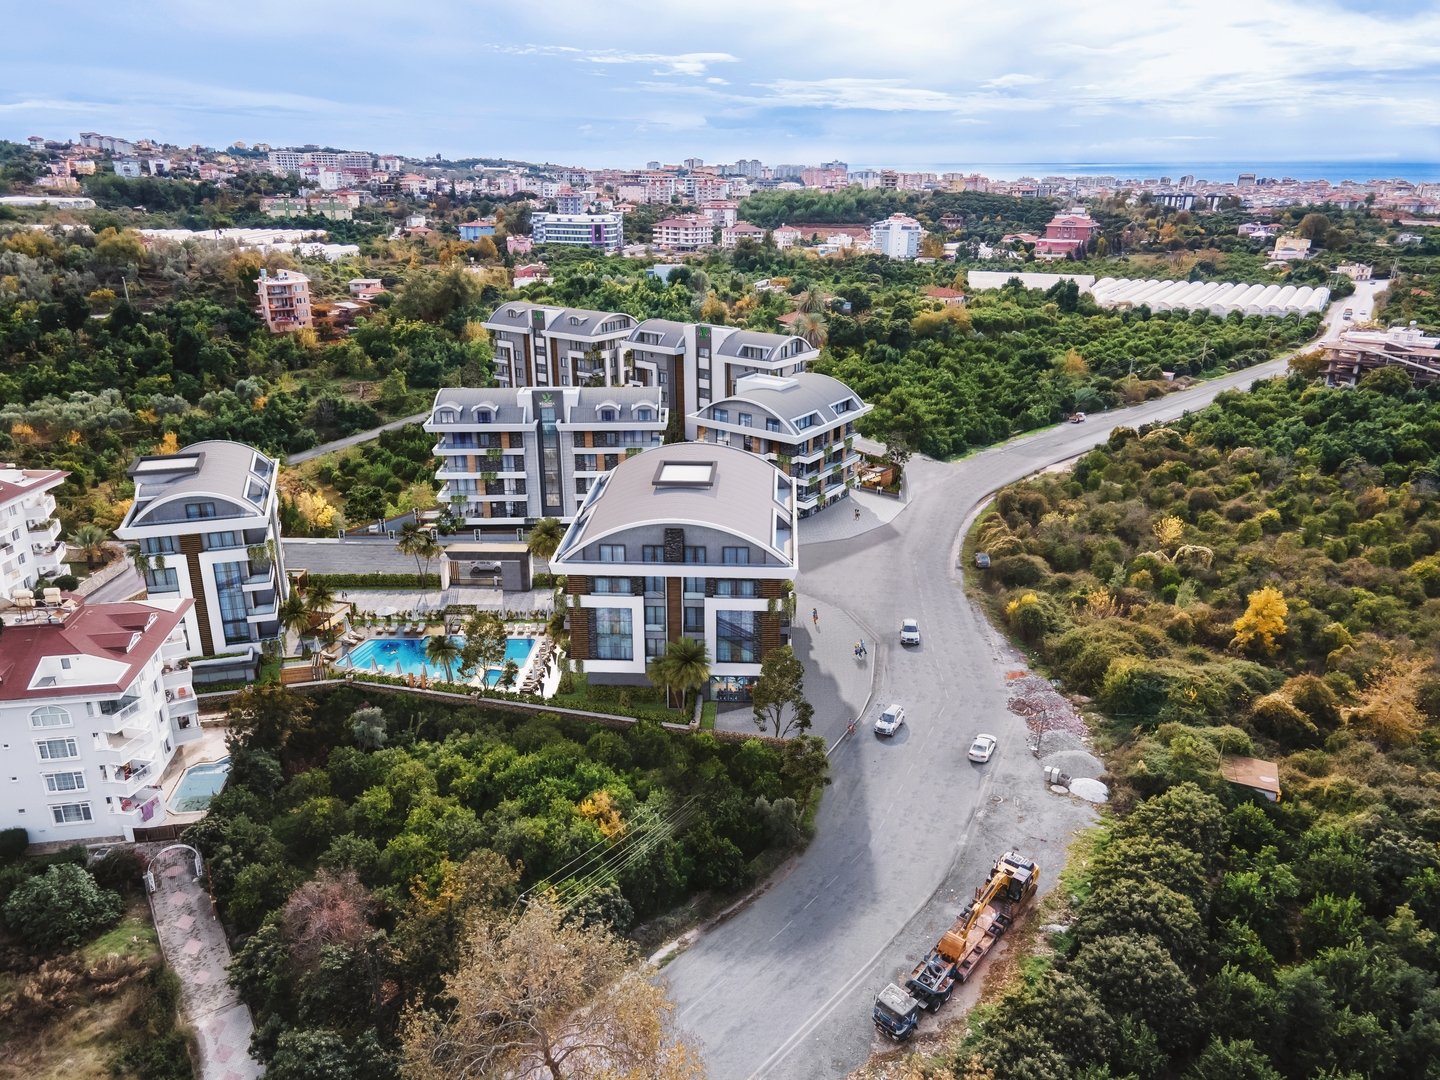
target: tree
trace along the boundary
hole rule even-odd
[[[373,929],[371,923],[378,909],[377,903],[351,870],[337,872],[321,869],[314,878],[294,891],[281,910],[280,925],[289,947],[292,960],[301,968],[312,966],[319,959],[322,949],[331,945],[357,949]]]
[[[1185,1076],[1185,1080],[1282,1080],[1281,1074],[1271,1066],[1268,1057],[1249,1039],[1227,1040],[1215,1034]]]
[[[350,717],[350,730],[355,743],[363,749],[376,750],[382,748],[387,740],[387,726],[384,711],[375,705],[356,710]]]
[[[422,595],[425,587],[424,583],[429,566],[434,559],[443,555],[443,548],[430,530],[422,528],[413,521],[405,524],[402,528],[401,535],[396,545],[399,552],[415,557],[417,568],[417,573],[421,578]]]
[[[504,662],[500,675],[499,684],[502,688],[508,690],[513,689],[518,679],[520,669],[515,660],[507,658]]]
[[[784,737],[792,732],[802,733],[810,729],[813,709],[803,694],[804,668],[789,645],[771,651],[764,658],[759,679],[754,687],[752,701],[755,725],[762,731],[772,729],[776,737]]]
[[[236,694],[229,704],[229,735],[247,747],[258,749],[277,749],[283,746],[293,734],[307,725],[312,712],[311,701],[274,683],[268,684],[253,684]]]
[[[118,921],[124,907],[118,893],[100,888],[92,875],[82,868],[71,863],[51,865],[43,875],[29,877],[17,886],[6,901],[3,910],[4,921],[9,930],[19,938],[42,948],[74,948],[99,931]]]
[[[498,612],[476,612],[467,620],[463,634],[465,641],[461,651],[460,675],[467,678],[478,672],[482,679],[490,668],[499,666],[503,662],[508,644],[508,634],[503,621]]]
[[[292,591],[280,606],[279,613],[279,623],[284,629],[294,632],[301,640],[310,629],[312,616],[305,599],[299,592]]]
[[[826,343],[828,336],[828,326],[823,316],[817,312],[803,312],[792,326],[792,332],[813,347],[818,349]]]
[[[1288,606],[1281,592],[1272,586],[1266,586],[1249,594],[1247,610],[1233,625],[1235,633],[1232,645],[1242,650],[1256,650],[1271,654],[1275,649],[1279,640],[1287,631],[1285,617],[1288,613]]]
[[[531,556],[547,562],[553,556],[564,536],[566,528],[558,519],[551,517],[541,518],[532,528],[528,538],[528,549]]]
[[[106,557],[109,534],[104,528],[94,524],[85,524],[78,527],[67,540],[68,545],[80,551],[86,560],[87,568],[92,569]]]
[[[665,653],[651,661],[648,674],[653,684],[665,690],[668,705],[675,690],[680,692],[682,705],[685,693],[703,686],[710,676],[710,660],[706,643],[700,638],[682,637],[668,643]]]
[[[457,971],[445,978],[445,995],[455,1006],[445,1014],[409,1009],[403,1027],[405,1073],[416,1080],[477,1080],[494,1076],[547,1077],[556,1080],[602,1077],[612,1080],[680,1080],[704,1076],[696,1051],[674,1032],[671,1005],[648,967],[635,964],[632,948],[604,926],[566,922],[560,912],[541,900],[532,900],[517,919],[479,918],[470,928]]]
[[[329,1080],[391,1080],[397,1075],[393,1058],[380,1044],[372,1031],[366,1031],[357,1039],[326,1028],[294,1028],[281,1033],[265,1074],[268,1080],[313,1080],[317,1077],[325,1077]]]
[[[385,513],[385,493],[372,484],[358,484],[351,488],[345,498],[347,516],[352,524],[364,521],[376,521],[383,518]]]
[[[444,668],[446,682],[453,682],[453,671],[455,664],[461,660],[463,650],[448,633],[429,636],[426,642],[425,649],[427,661]]]

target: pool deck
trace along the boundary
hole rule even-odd
[[[336,670],[347,670],[350,665],[340,665],[351,651],[370,641],[379,641],[423,638],[441,634],[445,628],[438,624],[424,625],[404,621],[390,626],[361,625],[353,628],[340,645],[329,651],[327,657]],[[546,626],[542,623],[528,624],[507,624],[507,635],[513,639],[525,638],[532,640],[532,646],[517,674],[516,687],[522,687],[531,678],[536,658],[548,652],[541,647],[547,639]],[[550,678],[548,671],[540,676],[546,697],[553,693],[558,683],[558,668],[554,678]],[[478,673],[467,680],[467,684],[479,688],[482,684]],[[380,669],[379,674],[391,674],[394,672]],[[459,628],[451,626],[452,633]]]
[[[174,756],[162,774],[158,785],[161,791],[161,801],[165,811],[164,818],[148,824],[155,825],[186,825],[201,820],[205,815],[205,811],[186,813],[174,813],[168,807],[186,769],[195,765],[217,761],[227,756],[229,752],[225,743],[227,729],[220,725],[202,725],[202,733],[199,739],[179,745]]]

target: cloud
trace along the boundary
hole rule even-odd
[[[959,99],[945,92],[913,87],[888,80],[842,77],[813,80],[781,79],[760,85],[773,95],[776,103],[790,106],[887,111],[951,112],[960,109]]]
[[[1037,84],[1046,81],[1042,77],[1023,73],[1008,73],[982,83],[983,88],[992,89],[1007,89]]]
[[[639,52],[614,49],[583,49],[571,46],[531,44],[499,44],[486,46],[489,51],[516,56],[552,56],[567,57],[583,63],[614,65],[642,64],[658,66],[655,75],[704,75],[710,65],[721,63],[738,63],[740,58],[725,52],[691,52],[683,53]]]

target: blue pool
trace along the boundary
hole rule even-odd
[[[206,810],[214,796],[224,787],[230,768],[230,759],[228,756],[217,761],[199,764],[186,769],[169,801],[169,811],[176,813],[193,813]]]
[[[409,637],[372,638],[357,646],[340,659],[338,666],[342,668],[352,667],[362,671],[377,671],[381,674],[418,676],[423,672],[429,681],[444,681],[446,676],[444,668],[428,660],[425,651],[426,638]],[[507,644],[505,660],[512,660],[521,668],[533,649],[536,639],[532,637],[510,637]],[[501,673],[498,669],[486,672],[486,684],[492,686],[498,684]],[[465,639],[453,635],[452,640],[458,645],[463,645]],[[452,670],[452,678],[459,680],[458,670]]]

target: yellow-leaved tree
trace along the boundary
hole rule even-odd
[[[623,835],[626,827],[620,808],[615,804],[609,791],[601,788],[581,801],[578,808],[581,815],[595,823],[607,840],[613,840]]]
[[[306,491],[300,493],[296,500],[296,508],[306,521],[318,529],[328,530],[334,525],[337,513],[337,509],[320,494]]]
[[[1233,625],[1235,633],[1231,646],[1243,650],[1260,650],[1268,653],[1274,651],[1279,640],[1287,631],[1285,619],[1289,609],[1282,593],[1272,586],[1266,586],[1249,594],[1247,610]]]
[[[1168,547],[1177,544],[1184,532],[1184,522],[1178,516],[1168,515],[1161,518],[1152,525],[1152,532],[1162,547]]]
[[[1413,742],[1424,726],[1425,718],[1418,704],[1423,685],[1430,672],[1430,665],[1426,660],[1415,657],[1393,657],[1371,675],[1359,697],[1359,703],[1345,715],[1347,724],[1364,728],[1385,746],[1401,746]]]
[[[153,453],[157,455],[172,455],[177,453],[179,449],[177,434],[171,430],[164,433],[160,442],[154,449]]]

